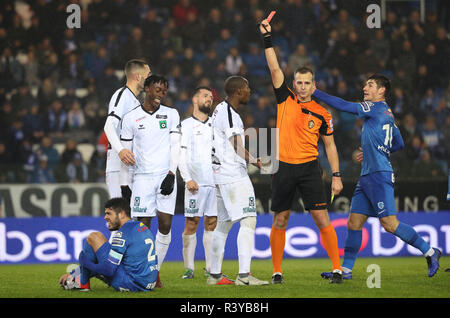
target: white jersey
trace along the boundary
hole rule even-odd
[[[126,85],[116,91],[112,96],[110,100],[108,111],[108,116],[113,116],[119,120],[119,124],[117,127],[116,132],[119,139],[120,136],[120,124],[125,114],[140,105],[140,103],[138,99],[130,89]],[[119,158],[116,150],[109,145],[107,154],[106,165],[106,172],[116,172],[120,171],[121,162]]]
[[[217,105],[212,115],[213,137],[213,166],[215,182],[217,184],[223,184],[235,182],[241,179],[248,177],[247,166],[245,160],[237,154],[230,140],[231,137],[237,135],[241,137],[243,143],[245,139],[244,132],[244,126],[241,118],[232,105],[225,101],[224,101]]]
[[[181,145],[182,151],[185,151],[185,156],[182,156],[183,163],[179,164],[180,172],[185,182],[189,181],[188,179],[194,180],[199,186],[215,186],[212,167],[212,136],[213,134],[211,120],[209,117],[206,121],[201,121],[193,116],[192,116],[182,121],[181,126]],[[183,172],[182,166],[187,168],[187,176],[184,170]]]
[[[170,138],[170,133],[181,133],[180,128],[180,118],[177,110],[175,109],[160,105],[158,109],[152,113],[145,111],[142,106],[134,109],[125,115],[122,121],[121,138],[122,141],[132,141],[132,147],[131,151],[135,154],[136,165],[134,167],[134,174],[167,174],[169,170],[171,145]]]

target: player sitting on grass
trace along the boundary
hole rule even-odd
[[[105,203],[105,218],[109,231],[116,231],[113,236],[111,244],[101,232],[92,232],[87,238],[83,245],[83,249],[79,256],[80,265],[69,274],[63,274],[58,283],[65,289],[90,290],[90,277],[98,277],[118,291],[150,291],[154,288],[158,272],[157,267],[157,257],[155,253],[155,243],[151,231],[142,223],[131,219],[129,201],[122,198],[112,198]]]

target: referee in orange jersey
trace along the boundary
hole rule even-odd
[[[281,265],[285,243],[285,233],[296,189],[299,189],[306,209],[310,212],[316,225],[319,229],[321,240],[332,263],[333,273],[330,283],[342,283],[342,277],[336,232],[330,222],[327,207],[327,197],[322,179],[322,171],[317,158],[319,136],[322,138],[333,175],[331,188],[332,194],[339,194],[343,188],[339,166],[338,154],[334,140],[332,117],[326,109],[311,99],[311,95],[315,84],[313,71],[306,67],[300,67],[294,72],[293,91],[288,87],[272,46],[270,25],[265,18],[258,27],[263,37],[266,58],[270,71],[278,106],[277,113],[277,127],[279,131],[278,150],[279,169],[272,177],[272,204],[271,209],[275,213],[270,238],[272,254],[273,270],[272,283],[283,283],[283,277]]]

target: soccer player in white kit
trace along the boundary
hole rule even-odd
[[[125,73],[127,81],[125,86],[118,89],[112,96],[109,103],[108,116],[104,126],[104,130],[109,142],[109,148],[107,152],[106,171],[106,182],[109,192],[110,197],[121,197],[122,195],[119,179],[121,161],[127,165],[135,165],[134,155],[130,150],[123,146],[120,140],[120,124],[124,115],[141,104],[137,97],[144,90],[144,82],[150,73],[150,69],[148,64],[141,60],[134,59],[127,62],[125,66]]]
[[[145,100],[141,106],[134,109],[125,115],[122,122],[121,139],[124,146],[132,150],[135,155],[136,163],[132,170],[133,176],[132,193],[130,202],[131,210],[131,216],[138,219],[150,228],[151,218],[158,216],[158,228],[155,245],[158,261],[158,265],[160,269],[171,241],[171,224],[175,209],[177,190],[175,174],[178,164],[180,149],[180,118],[177,110],[160,104],[168,92],[168,80],[161,75],[151,75],[144,82]],[[126,186],[129,179],[128,175],[130,171],[126,165],[121,164],[120,182],[121,186]]]
[[[250,267],[253,248],[256,223],[256,206],[254,190],[247,169],[247,161],[262,169],[262,165],[259,159],[255,160],[244,147],[244,126],[242,120],[236,110],[240,106],[249,102],[250,90],[247,80],[240,76],[230,76],[225,82],[225,91],[227,98],[215,108],[212,116],[214,157],[213,162],[214,178],[217,186],[218,222],[213,234],[211,257],[211,268],[210,275],[207,280],[208,285],[226,285],[230,284],[243,285],[268,285],[268,281],[259,280],[250,274]],[[237,221],[240,225],[237,240],[239,267],[239,274],[234,282],[222,274],[221,269],[223,252],[229,231]]]
[[[212,165],[212,124],[209,116],[213,102],[213,96],[210,88],[201,86],[195,89],[192,97],[193,109],[193,115],[181,122],[181,142],[180,159],[178,168],[182,177],[185,182],[184,214],[186,219],[185,228],[182,236],[183,246],[183,256],[186,273],[181,277],[185,279],[190,279],[194,277],[194,259],[197,242],[197,237],[196,233],[201,216],[204,216],[204,222],[203,243],[205,254],[205,274],[207,275],[210,270],[210,257],[212,232],[215,228],[217,223],[217,208],[216,191],[213,174]]]

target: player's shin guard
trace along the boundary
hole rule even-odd
[[[362,230],[354,230],[348,229],[344,252],[344,260],[342,266],[344,271],[347,269],[351,271],[353,269],[356,259],[357,253],[358,253],[362,243]]]
[[[203,237],[203,243],[205,255],[205,267],[208,272],[210,272],[211,268],[211,244],[213,231],[208,231],[204,230]]]
[[[320,234],[323,246],[327,252],[328,256],[332,263],[333,269],[334,270],[339,269],[337,270],[341,270],[340,260],[338,246],[338,242],[336,233],[334,227],[330,223],[330,225],[324,228],[320,229]]]
[[[195,232],[194,234],[188,235],[184,234],[182,235],[183,247],[182,251],[185,269],[189,269],[194,270],[194,256],[197,243],[197,237]]]
[[[160,269],[162,265],[168,250],[171,240],[171,231],[167,234],[165,235],[159,232],[159,229],[156,236],[155,248],[158,259],[158,269]]]
[[[240,222],[240,227],[237,238],[238,253],[239,263],[239,274],[245,274],[250,273],[250,267],[255,238],[254,234],[256,225],[256,217],[252,216],[243,218]]]
[[[231,221],[222,222],[224,221],[219,221],[215,230],[213,231],[211,243],[211,265],[210,274],[221,274],[221,269],[222,259],[226,242],[227,237],[232,225]]]
[[[393,234],[401,239],[408,244],[415,247],[421,251],[424,255],[428,252],[430,251],[431,247],[429,244],[424,241],[422,237],[419,236],[413,227],[404,223],[400,222],[397,228]]]

